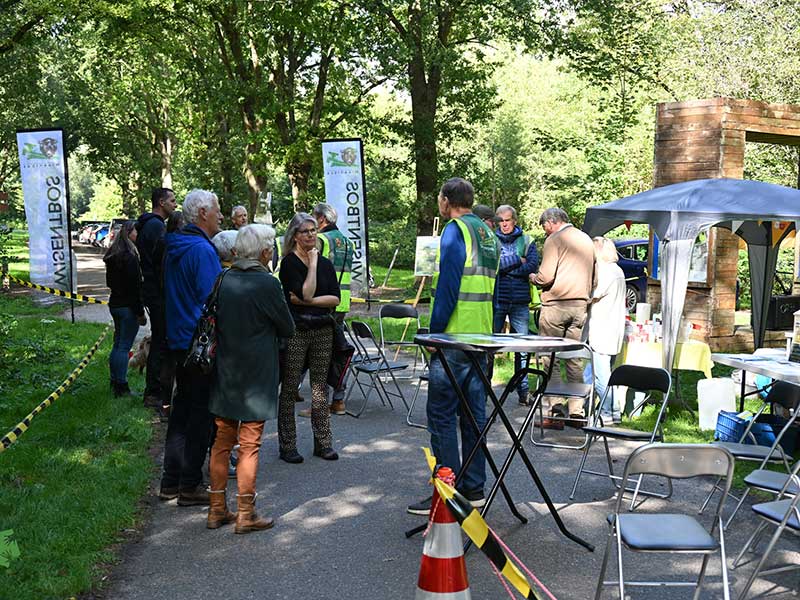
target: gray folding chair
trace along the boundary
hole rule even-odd
[[[733,570],[739,567],[744,556],[748,550],[755,547],[762,534],[766,531],[767,525],[774,525],[776,529],[747,581],[738,598],[744,600],[757,577],[761,575],[769,575],[800,568],[800,564],[794,563],[766,570],[763,567],[783,532],[787,530],[796,535],[800,534],[800,511],[797,506],[800,496],[796,492],[800,487],[800,479],[797,474],[800,469],[799,461],[788,476],[784,485],[775,501],[753,505],[752,510],[762,520],[759,524],[734,561],[732,566]],[[788,495],[793,488],[795,492],[792,496]]]
[[[536,423],[531,428],[531,442],[536,446],[569,449],[584,449],[590,437],[584,433],[584,439],[582,443],[577,445],[544,442],[545,432],[544,425],[543,398],[550,397],[577,398],[582,400],[586,409],[586,415],[583,419],[569,416],[565,417],[554,415],[548,417],[554,420],[561,420],[578,421],[587,426],[592,422],[594,390],[594,378],[589,385],[582,382],[564,382],[559,375],[558,364],[553,364],[553,370],[557,375],[550,378],[543,394],[537,399],[539,419],[539,437],[536,436]],[[593,355],[588,345],[582,350],[556,353],[555,358],[564,360],[574,358],[586,359],[590,361],[593,371]]]
[[[413,348],[414,354],[414,364],[413,369],[415,371],[419,355],[419,347],[413,340],[414,335],[418,332],[421,326],[419,314],[416,308],[409,304],[401,303],[383,304],[379,310],[379,329],[381,349],[387,353],[387,347],[406,348]],[[384,321],[387,319],[401,319],[405,322],[412,321],[414,326],[407,338],[402,340],[387,340],[384,329]]]
[[[775,381],[763,403],[748,425],[738,442],[713,442],[713,444],[728,449],[737,460],[760,463],[759,467],[749,477],[753,485],[749,484],[742,496],[738,498],[729,492],[729,496],[738,502],[725,524],[728,527],[749,493],[751,486],[775,493],[777,491],[768,489],[778,484],[777,490],[781,490],[791,468],[788,461],[787,456],[780,443],[789,429],[795,422],[800,414],[800,387],[783,381]],[[759,416],[771,405],[779,405],[792,412],[771,446],[756,445],[756,440],[751,431]],[[766,470],[767,463],[783,464],[787,473],[782,474]],[[704,511],[714,493],[720,489],[716,483],[701,507],[700,512]],[[748,444],[744,442],[749,439],[754,443]]]
[[[655,443],[639,447],[628,457],[613,513],[608,516],[609,532],[594,600],[600,600],[604,586],[618,586],[621,600],[625,598],[625,586],[680,586],[695,587],[694,600],[699,600],[710,555],[719,552],[721,560],[721,573],[725,600],[730,598],[724,535],[721,519],[722,499],[718,504],[710,530],[706,530],[693,516],[681,514],[628,512],[622,510],[623,498],[628,478],[647,474],[677,479],[685,479],[709,475],[724,478],[728,490],[733,479],[734,457],[726,450],[712,445]],[[663,581],[625,581],[622,547],[631,552],[697,554],[704,555],[697,581],[687,582]],[[604,581],[613,542],[617,545],[618,581]]]
[[[409,364],[388,361],[383,351],[375,338],[371,328],[366,323],[359,321],[351,321],[350,328],[353,341],[360,346],[362,360],[353,366],[354,379],[364,397],[364,401],[357,412],[346,411],[348,415],[358,418],[365,409],[373,390],[377,391],[379,397],[384,405],[388,404],[393,409],[392,397],[399,398],[408,411],[408,405],[396,379],[394,373],[407,368]],[[354,386],[348,386],[348,391],[345,401],[347,405]],[[387,384],[382,379],[381,375],[387,375]],[[388,389],[387,385],[391,384],[394,390]],[[367,381],[362,381],[362,376],[366,377]]]
[[[668,402],[671,386],[671,376],[665,369],[630,365],[621,365],[612,371],[604,396],[599,402],[593,414],[593,424],[582,429],[588,437],[570,497],[574,498],[582,473],[608,477],[615,487],[621,487],[616,481],[623,479],[614,474],[608,440],[612,439],[631,442],[650,443],[663,440],[663,421]],[[614,387],[623,386],[645,394],[644,398],[631,412],[635,414],[647,403],[651,401],[653,392],[660,392],[663,396],[654,426],[650,432],[611,426],[604,426],[599,408],[609,394],[613,394]],[[597,438],[601,438],[604,445],[608,469],[607,473],[586,469],[585,465],[591,448]],[[672,492],[672,482],[667,478],[668,492],[664,494],[641,489],[642,476],[639,476],[635,488],[628,490],[634,493],[631,505],[632,509],[638,494],[664,498],[668,498]],[[624,479],[623,486],[627,484]]]

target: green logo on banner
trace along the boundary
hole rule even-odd
[[[13,534],[13,530],[7,530],[5,531],[0,531],[0,567],[7,568],[9,567],[12,561],[18,559],[20,556],[20,551],[17,542],[12,539]]]
[[[22,150],[23,156],[29,159],[52,159],[57,155],[58,147],[56,140],[48,137],[38,141],[38,146],[33,143],[25,143]]]
[[[333,151],[328,151],[327,164],[331,167],[352,167],[357,166],[356,162],[357,154],[355,148],[351,147],[347,147],[339,152]]]

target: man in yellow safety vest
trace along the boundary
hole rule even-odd
[[[499,258],[498,241],[490,227],[473,214],[474,190],[469,182],[460,178],[452,178],[443,184],[438,199],[439,213],[447,220],[440,239],[439,270],[433,281],[435,300],[431,309],[430,333],[492,333],[493,319],[493,293]],[[431,353],[427,415],[432,448],[438,462],[458,473],[461,467],[461,457],[467,458],[479,438],[468,418],[458,419],[460,410],[458,397],[444,370],[440,357],[443,352],[459,387],[463,390],[479,429],[485,425],[486,390],[473,364],[463,352],[454,350],[438,350]],[[459,482],[459,491],[476,507],[484,506],[485,456],[480,449]],[[427,515],[431,505],[431,497],[408,507],[408,513]],[[483,354],[478,361],[486,373],[486,358]],[[459,424],[461,432],[461,455],[458,446]]]
[[[340,302],[335,309],[335,318],[338,323],[342,324],[346,315],[349,311],[351,294],[350,289],[353,258],[353,243],[338,229],[337,224],[338,214],[332,205],[321,203],[313,207],[312,214],[318,222],[318,247],[322,256],[326,257],[333,263],[340,286]],[[345,415],[345,406],[344,401],[347,379],[345,374],[340,388],[333,390],[332,401],[330,408],[331,414]]]

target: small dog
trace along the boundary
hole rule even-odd
[[[141,375],[143,373],[146,367],[151,343],[151,336],[148,335],[141,339],[135,348],[135,350],[130,353],[128,367],[131,369],[138,368]]]

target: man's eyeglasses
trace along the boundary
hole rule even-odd
[[[310,228],[308,229],[301,229],[297,231],[297,234],[302,235],[307,235],[316,234],[317,230],[316,228]]]

